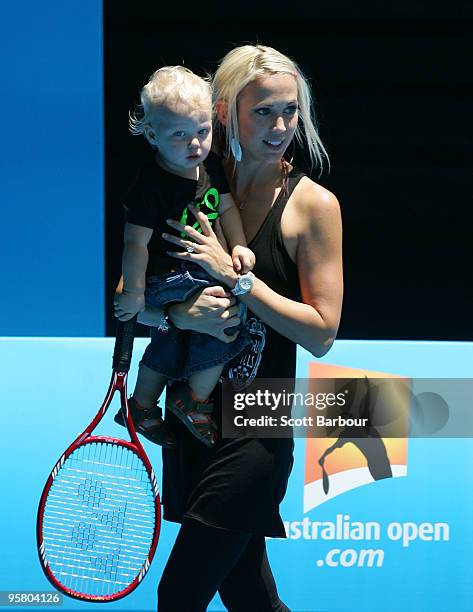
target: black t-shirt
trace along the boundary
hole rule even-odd
[[[212,225],[218,215],[218,210],[221,194],[229,193],[229,188],[219,159],[212,151],[205,161],[199,165],[199,180],[184,178],[166,171],[153,160],[142,166],[136,179],[124,200],[127,222],[152,229],[153,234],[148,245],[149,257],[147,276],[166,274],[175,267],[180,261],[168,255],[165,251],[182,251],[182,249],[163,239],[161,235],[164,232],[180,235],[166,223],[166,219],[173,219],[190,225],[201,231],[200,227],[191,212],[186,208],[191,203],[204,212]]]

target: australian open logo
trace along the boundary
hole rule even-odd
[[[363,568],[369,570],[383,567],[386,556],[399,547],[406,550],[415,542],[444,543],[450,541],[450,524],[440,515],[433,520],[431,511],[428,518],[396,517],[395,513],[373,504],[373,496],[354,495],[338,500],[325,509],[318,509],[322,504],[352,490],[382,481],[407,476],[408,437],[450,437],[456,435],[470,435],[473,430],[473,416],[469,428],[465,416],[472,413],[467,402],[462,408],[458,398],[467,396],[468,383],[456,380],[419,379],[391,374],[311,362],[308,369],[308,379],[301,381],[304,397],[319,398],[319,402],[306,403],[304,416],[312,423],[299,432],[305,436],[305,472],[303,492],[303,510],[305,515],[284,522],[288,539],[319,543],[308,554],[314,567],[328,569]],[[387,486],[379,488],[386,497]],[[367,498],[371,500],[367,506],[363,501]]]
[[[407,431],[410,390],[410,379],[390,374],[311,362],[309,366],[309,390],[315,395],[327,392],[327,388],[332,387],[332,396],[346,398],[342,405],[327,406],[323,416],[319,415],[317,435],[307,437],[303,504],[305,513],[331,499],[346,492],[382,479],[407,476]]]

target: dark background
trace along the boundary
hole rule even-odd
[[[471,276],[472,248],[472,91],[471,47],[473,3],[459,0],[448,4],[415,1],[390,4],[372,1],[361,3],[339,0],[328,3],[277,2],[265,3],[195,3],[193,8],[183,4],[138,1],[104,0],[104,22],[106,183],[106,275],[107,335],[113,335],[115,327],[111,314],[113,291],[120,275],[123,217],[121,201],[143,158],[151,152],[143,139],[128,135],[128,112],[139,101],[138,94],[152,72],[163,65],[183,64],[199,74],[214,70],[225,53],[238,44],[258,42],[272,46],[293,58],[312,82],[321,137],[331,156],[331,172],[312,177],[336,194],[341,204],[344,224],[345,297],[339,339],[473,340]]]

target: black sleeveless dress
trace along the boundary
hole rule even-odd
[[[206,447],[196,439],[172,413],[167,413],[167,418],[177,437],[178,446],[175,450],[163,449],[163,515],[166,520],[181,522],[183,517],[190,517],[211,526],[271,537],[285,537],[285,531],[279,512],[279,505],[285,495],[288,478],[292,468],[294,443],[292,439],[258,439],[245,437],[234,439],[220,439],[212,450]],[[282,213],[291,194],[303,174],[293,169],[289,176],[287,192],[281,191],[256,235],[249,245],[256,255],[255,275],[277,293],[293,300],[300,301],[300,290],[296,265],[289,257],[283,243],[280,225]],[[296,356],[296,344],[266,326],[266,341],[258,373],[260,378],[293,378],[295,374]],[[216,418],[221,407],[216,404]]]

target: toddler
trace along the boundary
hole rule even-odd
[[[255,256],[248,248],[239,212],[231,196],[219,158],[210,151],[212,138],[212,106],[210,84],[181,65],[157,69],[141,92],[142,116],[130,115],[130,129],[134,135],[144,135],[154,150],[154,157],[142,167],[136,180],[125,198],[126,219],[122,265],[123,281],[122,289],[115,296],[115,315],[124,322],[146,308],[160,308],[163,312],[159,326],[151,328],[151,341],[140,364],[136,387],[128,405],[138,432],[154,442],[167,447],[175,446],[174,434],[163,420],[157,401],[168,380],[187,379],[189,388],[180,392],[165,404],[203,443],[211,447],[216,441],[216,427],[212,417],[213,406],[209,397],[219,378],[225,364],[241,352],[250,342],[248,330],[241,324],[239,334],[233,342],[226,343],[209,335],[176,329],[167,316],[168,305],[184,301],[203,288],[216,285],[216,281],[195,263],[184,263],[166,253],[183,249],[162,238],[163,233],[180,235],[165,222],[172,218],[202,231],[192,212],[192,205],[205,214],[212,225],[218,217],[230,249],[235,271],[246,277],[247,282],[240,286],[251,285]],[[247,308],[240,302],[238,317],[244,322]],[[116,422],[124,425],[124,416],[120,410],[115,417]],[[235,295],[245,291],[234,290]]]

